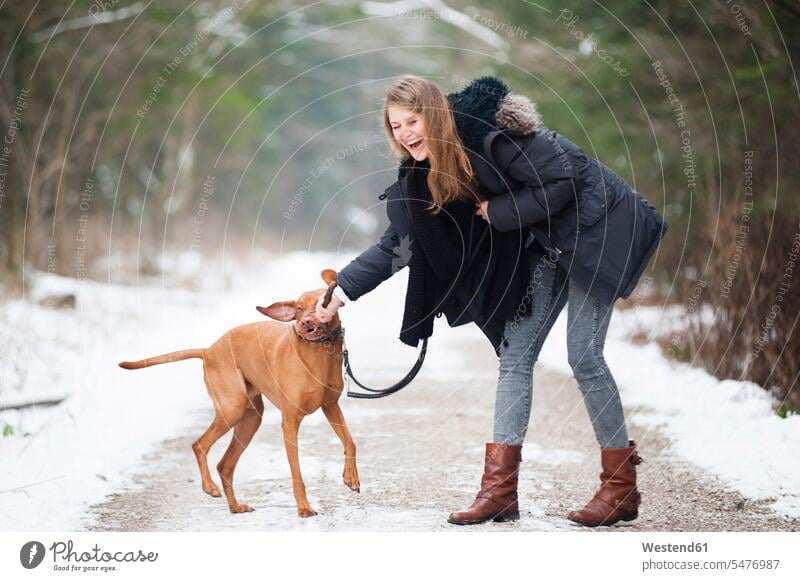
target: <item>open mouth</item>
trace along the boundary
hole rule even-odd
[[[416,141],[412,142],[406,143],[407,148],[412,151],[418,151],[422,148],[423,139],[419,137]]]
[[[318,326],[309,332],[305,333],[305,338],[310,339],[315,339],[319,338],[324,334],[322,326]]]

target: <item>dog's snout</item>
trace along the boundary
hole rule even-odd
[[[317,321],[311,313],[307,313],[302,317],[300,321],[303,326],[308,328],[309,330],[313,328],[317,325]]]

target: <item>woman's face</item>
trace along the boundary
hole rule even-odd
[[[420,161],[425,160],[428,156],[428,150],[426,144],[426,130],[422,114],[416,113],[409,109],[397,106],[389,106],[387,110],[388,119],[392,128],[393,134],[398,143],[408,151],[415,160]]]

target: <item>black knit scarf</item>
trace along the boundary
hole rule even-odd
[[[453,326],[454,313],[465,306],[457,301],[455,289],[466,284],[470,289],[483,288],[477,292],[481,299],[480,309],[485,321],[491,316],[506,320],[529,315],[528,302],[523,300],[530,278],[524,242],[528,231],[499,232],[474,213],[474,204],[470,202],[454,201],[447,203],[438,214],[432,215],[426,208],[432,199],[426,179],[430,168],[428,160],[415,163],[411,160],[406,166],[409,172],[407,198],[414,238],[414,244],[409,262],[409,274],[404,315],[400,338],[403,343],[416,347],[420,338],[431,337],[435,317],[442,312],[447,314],[449,323]],[[474,254],[472,264],[466,264]]]

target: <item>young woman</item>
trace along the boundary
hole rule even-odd
[[[432,333],[434,317],[446,314],[450,327],[474,321],[492,343],[500,360],[492,442],[487,443],[481,488],[471,506],[449,515],[448,523],[465,524],[518,519],[517,476],[530,415],[533,367],[544,341],[564,305],[568,304],[568,356],[601,448],[601,486],[584,508],[570,513],[570,520],[591,527],[636,519],[640,503],[635,465],[642,461],[628,436],[617,386],[603,356],[603,347],[615,299],[629,297],[667,227],[657,210],[602,163],[585,155],[575,144],[543,126],[533,104],[523,96],[510,93],[505,83],[493,77],[477,78],[461,91],[445,96],[433,82],[407,75],[389,85],[384,102],[384,127],[390,146],[401,159],[397,181],[384,192],[390,224],[382,238],[338,272],[338,288],[327,308],[317,305],[319,319],[326,322],[346,300],[356,300],[406,265],[410,270],[400,340],[413,346]]]

